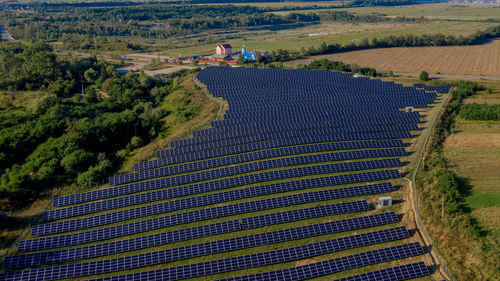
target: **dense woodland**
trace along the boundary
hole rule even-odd
[[[92,57],[73,61],[62,61],[54,55],[51,47],[43,42],[30,45],[10,44],[0,47],[0,93],[16,90],[30,90],[24,93],[38,93],[35,102],[24,107],[17,107],[4,98],[0,105],[0,168],[3,172],[0,178],[0,193],[4,196],[27,198],[55,185],[75,182],[81,186],[93,186],[101,182],[110,172],[116,168],[132,149],[149,142],[160,133],[163,117],[171,113],[159,106],[163,98],[168,95],[174,84],[172,79],[162,80],[150,77],[143,73],[119,75],[114,66]],[[85,93],[80,93],[83,86]]]

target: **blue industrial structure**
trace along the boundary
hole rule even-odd
[[[243,45],[241,54],[244,61],[256,61],[256,52],[258,51],[254,50],[254,51],[250,53],[246,51],[246,47],[247,46]],[[263,53],[265,54],[262,54],[263,57],[267,57],[267,52]]]

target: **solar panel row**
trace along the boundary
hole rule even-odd
[[[278,224],[307,219],[327,216],[358,211],[364,211],[369,210],[369,206],[366,201],[358,201],[356,202],[351,202],[332,205],[327,205],[301,209],[263,215],[255,217],[243,218],[242,221],[242,228],[245,229],[255,228],[264,226]]]
[[[427,267],[424,262],[419,262],[415,263],[408,264],[392,267],[370,272],[334,280],[335,281],[399,281],[412,279],[430,275],[429,269]]]
[[[6,268],[14,268],[64,262],[81,259],[84,259],[153,247],[170,243],[172,240],[167,238],[168,232],[119,241],[87,246],[78,248],[73,248],[55,251],[12,256],[7,256],[2,267]],[[237,244],[251,245],[250,247],[261,245],[264,243],[274,243],[326,234],[324,233],[304,230],[298,235],[293,228],[292,229],[256,234],[228,240]],[[361,201],[349,202],[303,209],[300,209],[298,213],[293,212],[288,212],[287,221],[301,220],[312,217],[301,216],[302,213],[307,213],[314,212],[317,217],[353,212],[358,212],[368,210],[369,206],[367,202],[363,200]],[[196,234],[200,237],[204,237],[239,230],[239,223],[235,221],[221,223],[204,226]],[[198,238],[189,236],[182,238],[189,239]],[[247,224],[241,228],[250,228]],[[312,226],[309,230],[315,230]],[[281,223],[285,221],[280,221],[275,223]],[[229,229],[226,225],[232,226]],[[227,242],[219,242],[224,244]]]
[[[274,271],[243,276],[226,278],[218,281],[244,281],[257,280],[262,281],[285,280],[289,281],[304,280],[331,274],[342,271],[369,265],[416,256],[424,254],[424,250],[419,243],[412,243],[361,253],[348,256],[319,262],[297,267]],[[140,280],[138,279],[99,279],[102,280]],[[160,280],[156,279],[147,278],[143,280]]]
[[[316,123],[304,122],[285,122],[277,120],[271,120],[267,122],[258,122],[254,120],[241,124],[221,126],[214,126],[208,129],[192,131],[195,138],[205,136],[213,136],[221,133],[239,135],[246,134],[249,132],[260,131],[264,132],[269,131],[304,130],[319,128],[346,128],[364,126],[379,126],[405,124],[415,124],[420,122],[419,116],[409,115],[404,115],[401,117],[397,117],[378,119],[354,120],[347,120],[340,118],[333,118],[330,120],[324,121],[320,121]]]
[[[402,124],[400,125],[359,126],[355,127],[333,128],[326,127],[318,128],[310,128],[299,130],[291,130],[288,128],[280,130],[273,128],[257,128],[253,130],[248,130],[243,132],[233,131],[210,135],[200,136],[193,138],[177,140],[177,141],[170,143],[171,147],[180,147],[203,143],[207,143],[219,141],[226,139],[239,139],[251,136],[260,135],[268,139],[277,139],[287,132],[300,132],[300,135],[315,135],[319,132],[326,131],[337,134],[359,133],[363,132],[366,133],[398,131],[406,131],[417,130],[418,128],[416,124]],[[244,141],[239,142],[244,144]]]
[[[214,150],[202,151],[174,156],[168,158],[164,157],[158,159],[140,163],[135,165],[134,168],[137,171],[156,168],[159,167],[187,162],[203,160],[218,157],[232,155],[228,157],[237,157],[239,153],[259,153],[261,149],[263,151],[272,149],[275,150],[300,149],[304,145],[320,145],[315,143],[323,143],[332,141],[330,136],[321,136],[319,137],[310,137],[285,140],[286,139],[260,142],[216,149]],[[403,146],[401,140],[392,139],[390,140],[352,141],[353,142],[337,142],[327,144],[332,146],[332,150],[344,150],[364,148],[393,147]]]
[[[320,136],[328,136],[329,141],[347,141],[362,140],[385,139],[393,139],[410,138],[413,136],[408,132],[391,132],[369,133],[345,134],[336,134],[326,131],[322,134],[314,135],[299,134],[300,132],[296,134],[292,132],[276,138],[276,139],[289,138],[298,138]],[[180,147],[168,150],[157,152],[157,157],[168,157],[183,154],[193,153],[199,151],[215,149],[222,147],[239,145],[243,144],[241,139],[228,139],[217,142],[199,144],[188,146]],[[245,139],[244,143],[251,143],[260,141],[271,140],[265,136],[250,136]]]
[[[411,124],[420,123],[420,115],[408,115],[407,114],[397,117],[391,117],[380,119],[371,119],[349,120],[341,118],[332,118],[329,120],[320,120],[314,123],[309,122],[309,120],[296,120],[296,122],[289,122],[281,120],[269,120],[265,121],[259,120],[248,120],[247,122],[240,124],[223,124],[218,121],[211,121],[212,128],[206,129],[199,131],[194,131],[193,134],[195,137],[202,136],[211,135],[233,131],[238,132],[244,132],[248,130],[255,130],[259,128],[283,130],[283,129],[296,130],[302,130],[312,128],[342,128],[362,126],[375,126],[386,125]],[[309,126],[306,124],[312,124]]]
[[[427,86],[426,84],[420,83],[415,83],[413,87],[425,89],[427,91],[435,91],[440,94],[444,94],[449,92],[451,89],[451,87],[449,86]]]
[[[383,157],[402,156],[406,155],[406,151],[402,148],[396,148],[392,149],[381,149],[324,153],[312,155],[292,156],[284,158],[264,160],[249,163],[233,165],[228,167],[217,168],[213,170],[197,172],[193,174],[179,175],[171,178],[173,183],[182,182],[189,182],[212,179],[219,177],[224,177],[239,174],[258,171],[266,169],[325,162],[345,160]],[[113,185],[144,180],[158,177],[169,176],[178,173],[185,173],[197,170],[195,168],[207,169],[212,167],[204,167],[199,164],[191,164],[189,165],[184,165],[182,171],[179,166],[166,167],[157,169],[117,176],[110,179],[110,184]],[[222,160],[214,159],[216,167],[221,166],[225,164]],[[194,178],[190,181],[184,179],[189,177]],[[244,156],[239,161],[244,162]]]

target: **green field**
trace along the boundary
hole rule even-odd
[[[302,47],[306,49],[319,46],[323,43],[332,44],[345,44],[359,41],[365,38],[381,38],[392,35],[409,34],[419,35],[424,34],[434,34],[438,33],[458,35],[467,35],[491,26],[499,25],[497,23],[485,22],[462,22],[440,21],[431,21],[433,22],[400,24],[394,23],[360,23],[356,24],[344,23],[327,23],[316,25],[312,25],[300,28],[277,31],[260,31],[249,36],[247,35],[240,39],[233,39],[217,43],[172,49],[166,49],[162,53],[169,56],[184,56],[206,54],[214,53],[217,45],[224,42],[229,43],[233,46],[233,50],[239,50],[241,45],[245,44],[248,50],[266,50],[268,51],[280,49],[298,50]],[[157,43],[161,46],[161,40]]]
[[[444,148],[445,155],[451,170],[460,178],[464,180],[465,184],[470,190],[467,191],[466,201],[469,207],[472,208],[472,213],[480,222],[484,226],[491,231],[492,230],[500,243],[500,134],[500,122],[474,122],[461,120],[459,119],[456,124],[457,133],[449,137],[445,143]]]

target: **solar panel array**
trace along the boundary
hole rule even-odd
[[[213,95],[224,98],[229,106],[223,120],[211,122],[212,128],[194,131],[193,137],[172,142],[170,148],[156,152],[157,159],[136,164],[132,173],[109,177],[110,187],[72,195],[54,198],[54,209],[43,213],[42,223],[32,227],[32,239],[19,241],[17,255],[7,257],[2,265],[8,271],[0,274],[0,280],[48,280],[81,278],[101,274],[105,277],[95,280],[175,280],[224,273],[225,280],[302,280],[335,273],[341,271],[420,255],[425,252],[418,243],[406,244],[366,251],[365,246],[410,238],[409,230],[400,225],[339,237],[333,234],[399,223],[399,216],[393,212],[365,213],[372,210],[373,195],[396,191],[391,181],[402,177],[398,170],[403,164],[399,158],[407,155],[405,139],[414,138],[411,132],[419,130],[421,113],[402,111],[405,106],[426,107],[449,88],[424,86],[420,89],[339,72],[271,69],[208,67],[196,76]],[[430,274],[424,263],[415,263],[363,273],[342,280],[403,280]],[[275,264],[294,261],[360,247],[354,254],[305,265],[276,270]],[[245,255],[237,254],[239,250],[267,245],[274,250]],[[255,274],[242,276],[229,272],[258,267]],[[159,268],[125,275],[121,271],[151,266]],[[197,257],[204,257],[202,262],[192,262]],[[167,265],[184,259],[181,265]],[[225,257],[217,259],[213,255],[222,253]]]
[[[176,249],[172,249],[112,259],[43,268],[12,272],[0,276],[8,280],[46,280],[72,278],[118,271],[159,264],[195,257],[245,248],[242,244],[231,241],[231,243],[207,243],[201,246]],[[234,270],[290,261],[342,250],[402,239],[410,236],[404,227],[388,230],[320,242],[281,250],[219,260],[209,263],[218,265],[220,272],[224,272],[230,269],[224,265],[235,266]],[[200,270],[204,270],[203,266],[189,265]],[[177,272],[177,268],[171,268],[170,272]],[[178,279],[186,278],[181,275]],[[211,272],[211,274],[219,272]]]
[[[153,235],[109,243],[100,244],[99,246],[89,246],[56,251],[14,256],[7,257],[4,262],[4,268],[14,268],[54,263],[83,259],[123,252],[131,251],[166,244],[172,241],[167,239],[167,232]],[[277,213],[278,216],[284,218],[278,221],[273,217],[260,216],[244,218],[241,227],[243,229],[255,228],[256,222],[260,222],[264,225],[270,225],[319,217],[364,211],[371,209],[365,200],[360,201],[350,202],[328,205]],[[240,230],[240,224],[236,221],[231,221],[212,225],[209,225],[198,228],[197,237],[187,236],[180,239],[176,242],[199,237],[203,237]],[[279,240],[275,240],[275,233],[269,232],[261,234],[253,235],[243,238],[253,240],[256,235],[264,241],[284,242],[283,238]],[[281,236],[285,238],[289,240],[290,236]],[[277,235],[282,235],[280,231]],[[230,227],[226,227],[229,223]]]
[[[424,254],[424,249],[417,243],[411,243],[372,251],[324,261],[287,269],[245,276],[226,278],[218,281],[232,281],[255,280],[303,280],[313,278],[359,267],[420,255]]]
[[[229,147],[212,150],[191,153],[174,156],[167,158],[163,157],[158,159],[140,163],[135,165],[134,168],[137,171],[152,169],[168,165],[177,164],[185,162],[197,161],[205,159],[255,151],[255,153],[264,152],[268,149],[275,149],[289,151],[293,149],[300,149],[302,146],[292,147],[288,146],[305,145],[332,141],[333,137],[329,136],[321,136],[319,137],[309,137],[294,139],[275,140]],[[402,140],[373,140],[371,141],[361,141],[343,142],[327,143],[332,146],[332,150],[342,150],[379,147],[394,147],[403,146]],[[283,148],[275,148],[277,147],[285,147]]]
[[[418,263],[407,264],[403,265],[370,272],[348,277],[337,279],[333,281],[398,281],[407,280],[430,275],[429,269],[427,267],[424,262],[416,262]]]
[[[332,150],[332,144],[322,144],[295,148],[295,153],[291,153],[292,149],[268,150],[255,153],[197,162],[161,168],[116,176],[110,178],[110,185],[114,185],[121,184],[153,178],[173,175],[214,168],[246,162],[291,155],[292,154],[298,154],[319,152],[323,152]],[[268,160],[246,164],[240,164],[241,169],[250,169],[244,172],[257,171],[261,167],[268,165],[275,167],[290,165],[298,165],[292,161],[308,161],[312,163],[353,159],[396,156],[402,156],[406,155],[406,151],[401,148],[394,148],[392,149],[362,150],[358,151],[338,152],[323,154],[324,161],[317,158],[322,156],[320,155],[297,156],[272,160]],[[373,155],[366,155],[371,152]],[[328,157],[335,157],[333,159]],[[381,154],[386,153],[386,155]]]
[[[438,93],[443,94],[448,93],[451,89],[451,87],[449,86],[429,86],[425,84],[421,83],[416,83],[415,82],[414,87],[423,89],[427,91],[434,91]]]
[[[294,248],[274,251],[255,254],[255,258],[245,259],[245,256],[230,258],[208,262],[181,266],[112,277],[92,279],[92,281],[117,280],[178,280],[198,277],[254,267],[285,262],[314,256],[329,251],[330,247],[320,247],[323,245],[313,244]],[[221,279],[225,281],[240,280],[303,280],[354,268],[420,255],[424,253],[423,248],[417,243],[413,243],[376,250],[330,260],[273,272],[268,272],[246,277],[246,276]]]

